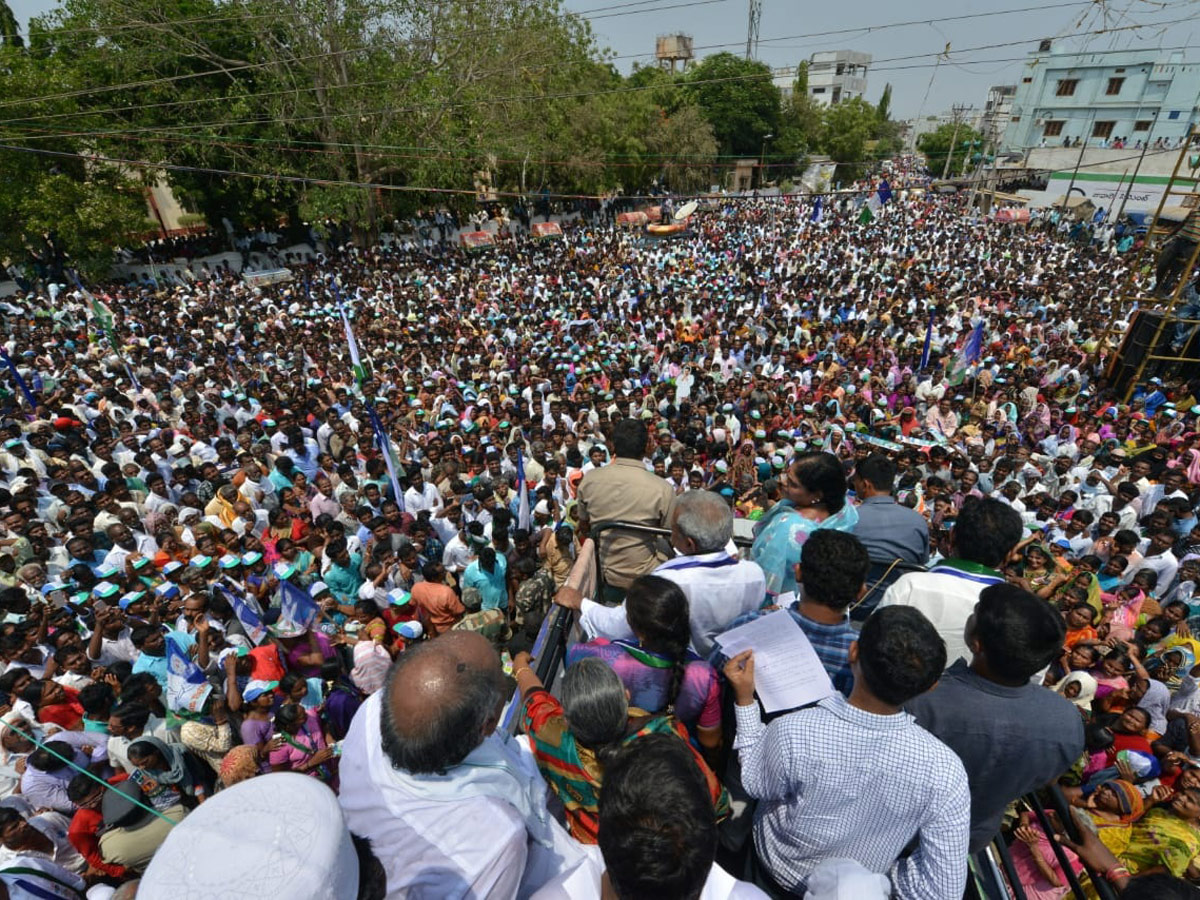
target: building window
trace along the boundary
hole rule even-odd
[[[1109,139],[1112,135],[1115,125],[1115,121],[1098,121],[1093,124],[1092,138]]]
[[[1078,83],[1078,79],[1062,79],[1057,82],[1056,96],[1063,97],[1067,97],[1074,96]]]
[[[839,63],[836,67],[836,74],[840,76],[845,73],[845,64]]]
[[[1062,120],[1053,120],[1045,122],[1044,133],[1044,137],[1056,137],[1062,134],[1064,123]]]
[[[826,91],[826,87],[812,87],[812,94],[824,94]]]
[[[1033,78],[1029,77],[1025,77],[1023,78],[1022,79],[1022,83],[1027,84],[1031,83]]]
[[[1134,129],[1135,132],[1142,131],[1149,131],[1152,124],[1152,120],[1139,120],[1135,122]]]
[[[1170,111],[1168,117],[1171,120],[1176,120],[1180,118],[1180,111]]]
[[[1119,67],[1114,69],[1115,73],[1122,74],[1126,71],[1124,67]]]
[[[1119,94],[1125,78],[1114,77],[1108,79],[1106,90],[1105,92],[1107,96],[1114,96]]]
[[[1020,115],[1012,115],[1010,121],[1014,122],[1018,122],[1022,119]]]

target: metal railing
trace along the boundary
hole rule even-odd
[[[619,521],[605,521],[591,524],[588,531],[593,544],[596,568],[596,586],[597,590],[605,586],[600,535],[614,530],[647,536],[666,538],[669,544],[671,529]],[[754,543],[751,538],[735,536],[731,540],[741,549],[747,549]]]
[[[1050,817],[1052,811],[1071,840],[1077,842],[1081,839],[1077,825],[1071,814],[1069,804],[1058,786],[1052,783],[1039,793],[1032,793],[1021,798],[1020,804],[1027,807],[1033,814],[1039,826],[1050,839],[1050,845],[1059,868],[1065,876],[1069,893],[1064,896],[1077,900],[1086,900],[1097,897],[1101,900],[1117,900],[1117,893],[1101,874],[1084,865],[1094,891],[1088,894],[1067,857],[1064,849],[1053,837],[1056,831]],[[1027,895],[1019,880],[1003,835],[998,835],[989,846],[971,857],[972,884],[967,896],[990,900],[1027,900]],[[991,865],[996,865],[999,871],[988,871]],[[1042,794],[1049,803],[1043,803]]]
[[[545,687],[551,689],[562,666],[566,650],[576,634],[576,617],[574,611],[554,605],[545,616],[531,652],[534,672]],[[598,587],[598,558],[592,545],[593,541],[589,539],[584,541],[576,560],[564,584],[575,588],[586,596],[592,596]],[[511,698],[500,727],[514,734],[519,727],[521,702],[519,689]]]

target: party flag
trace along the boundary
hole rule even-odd
[[[223,593],[230,604],[236,616],[252,643],[259,645],[266,639],[268,632],[258,612],[245,597],[220,585],[214,587]]]
[[[16,385],[23,395],[29,405],[31,414],[36,415],[36,411],[37,403],[28,385],[20,373],[16,365],[4,348],[0,346],[0,356],[9,369],[13,379]]]
[[[976,324],[960,352],[953,367],[949,380],[952,386],[957,386],[965,379],[967,370],[981,358],[982,354],[983,332],[983,323],[981,318]]]
[[[285,580],[279,582],[277,595],[280,603],[280,615],[275,631],[286,636],[293,636],[308,630],[319,616],[318,607],[306,590]]]
[[[364,404],[366,410],[375,435],[376,441],[383,455],[395,500],[403,512],[404,506],[403,496],[397,476],[391,449],[391,442],[379,418],[373,403],[368,398]]]
[[[823,200],[822,196],[818,195],[811,214],[810,217],[810,222],[814,224],[819,224],[823,218]]]
[[[929,363],[931,350],[932,332],[935,312],[932,307],[930,310],[926,333],[921,356],[919,368],[923,369],[927,367]]]
[[[212,685],[208,683],[202,670],[188,655],[186,651],[179,645],[173,635],[166,636],[167,682],[166,696],[168,709],[177,712],[199,713],[212,690]]]
[[[518,448],[517,473],[516,487],[518,492],[518,528],[529,530],[531,526],[531,519],[530,506],[523,460],[523,452]]]

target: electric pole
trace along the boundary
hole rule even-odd
[[[974,107],[967,105],[957,104],[952,107],[953,121],[954,127],[950,144],[942,175],[942,180],[946,180],[949,173],[954,150],[957,142],[957,135],[965,113]]]
[[[759,38],[762,9],[762,0],[749,0],[749,15],[747,39],[745,53],[745,58],[749,60],[756,57]]]

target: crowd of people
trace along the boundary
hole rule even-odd
[[[886,190],[812,198],[731,198],[702,207],[683,236],[659,242],[596,218],[575,223],[556,241],[507,236],[483,254],[432,241],[329,248],[285,283],[250,288],[226,268],[162,289],[107,284],[31,289],[5,303],[8,376],[0,402],[0,884],[13,897],[809,898],[956,900],[1002,890],[989,848],[1005,845],[1024,896],[1048,900],[1107,885],[1127,898],[1194,897],[1200,872],[1200,645],[1189,624],[1200,610],[1200,385],[1174,376],[1137,385],[1130,403],[1107,380],[1105,334],[1132,263],[1112,246],[1077,246],[1056,230],[996,225],[943,196],[905,188],[902,175]],[[721,635],[786,609],[830,679],[824,699],[795,710],[763,712],[754,649],[725,655]],[[540,666],[538,636],[551,613],[574,623],[560,674]],[[1023,799],[1053,785],[1073,808],[1074,822],[1041,819]],[[1135,291],[1162,292],[1150,267],[1132,274]]]

